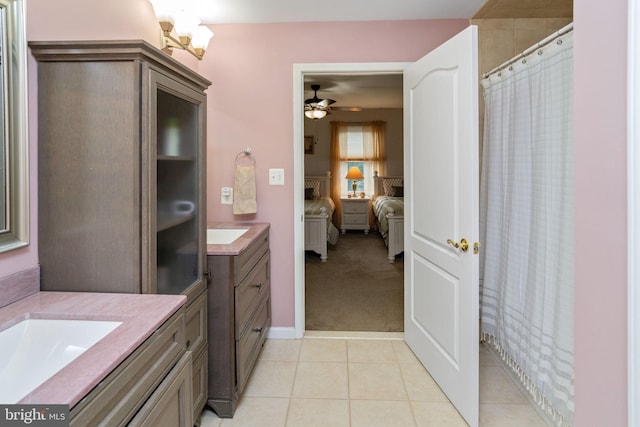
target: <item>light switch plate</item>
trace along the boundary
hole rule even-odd
[[[285,185],[284,170],[285,169],[278,168],[276,169],[273,168],[269,169],[269,185]]]

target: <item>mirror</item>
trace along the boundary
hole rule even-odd
[[[0,253],[25,246],[29,244],[29,210],[27,112],[27,83],[25,13],[25,6],[23,0],[0,0],[0,206]]]

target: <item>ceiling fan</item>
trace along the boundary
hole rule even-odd
[[[314,97],[305,100],[304,107],[304,112],[306,117],[316,120],[324,117],[329,114],[331,110],[340,111],[344,111],[355,112],[362,111],[362,107],[340,107],[332,106],[336,101],[328,98],[322,99],[317,96],[317,92],[320,88],[319,84],[314,84],[310,86],[314,93]]]
[[[317,92],[320,88],[320,85],[314,84],[310,87],[314,92],[313,98],[306,99],[304,103],[305,117],[316,120],[324,117],[328,114],[331,109],[330,105],[337,101],[328,98],[324,99],[318,98]]]

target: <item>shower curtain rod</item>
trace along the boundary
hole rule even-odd
[[[522,58],[526,56],[540,48],[549,44],[556,40],[558,38],[572,31],[573,29],[573,22],[553,33],[541,41],[525,50],[511,59],[505,62],[497,67],[482,75],[482,78],[486,78],[493,74],[501,71],[513,64]]]

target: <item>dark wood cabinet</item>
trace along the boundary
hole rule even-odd
[[[264,343],[271,323],[269,227],[264,225],[262,231],[255,236],[248,245],[236,254],[213,255],[211,251],[207,257],[208,270],[211,274],[208,298],[209,302],[209,325],[208,329],[209,355],[209,388],[208,403],[215,411],[219,417],[225,418],[232,417],[237,407],[237,402],[245,387]]]
[[[38,122],[39,252],[41,271],[41,290],[99,292],[179,294],[187,295],[187,350],[192,352],[195,397],[194,416],[199,416],[205,404],[207,358],[205,254],[206,204],[206,90],[211,82],[144,41],[30,42],[29,47],[38,64]]]

